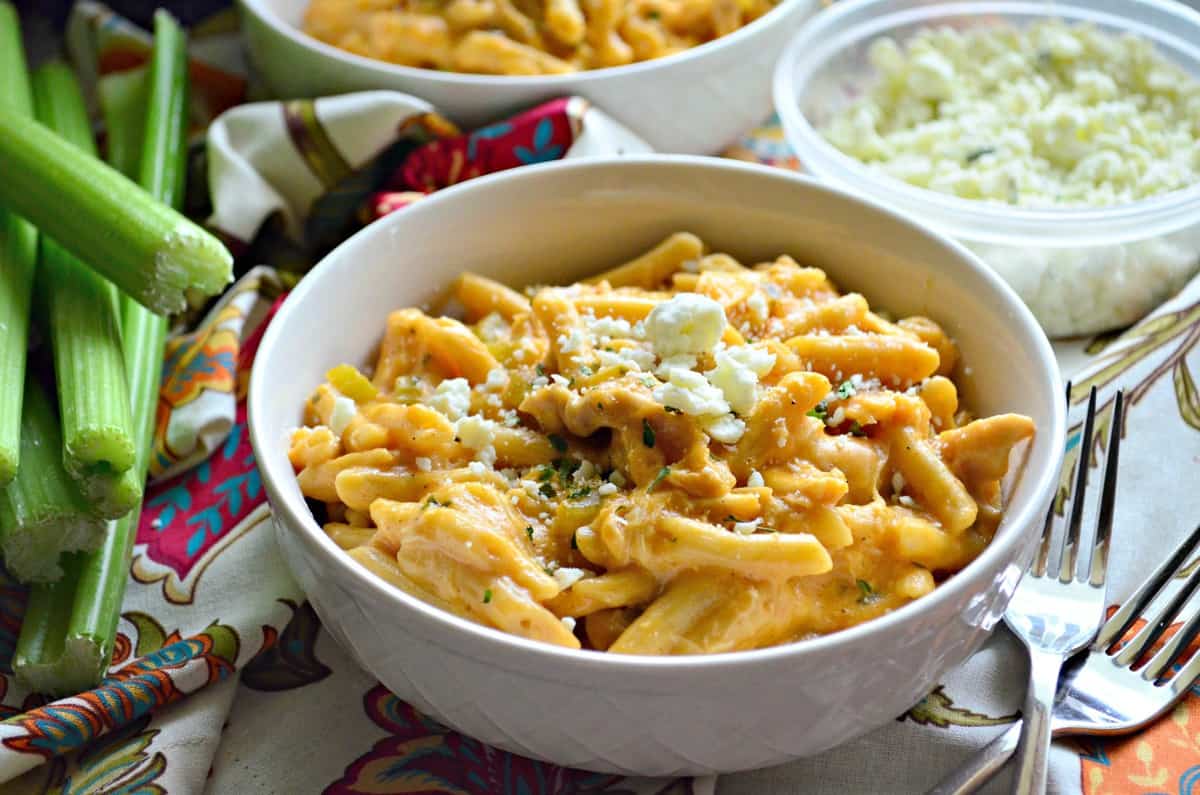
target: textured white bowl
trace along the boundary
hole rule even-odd
[[[1011,290],[962,247],[874,204],[781,170],[704,158],[651,156],[610,160],[582,160],[516,169],[446,190],[368,227],[332,252],[289,296],[261,342],[248,398],[251,433],[285,557],[328,630],[373,674],[400,696],[455,729],[507,750],[566,765],[611,772],[663,775],[751,769],[814,754],[885,724],[924,696],[946,671],[969,657],[1002,615],[1050,500],[1062,456],[1065,421],[1058,372],[1050,347],[1034,319]],[[513,637],[436,610],[365,572],[327,537],[308,512],[286,456],[288,432],[300,422],[304,400],[337,362],[367,362],[378,342],[388,311],[432,300],[465,268],[514,284],[572,281],[640,252],[674,230],[692,230],[717,249],[750,261],[785,253],[826,269],[843,288],[860,291],[878,308],[931,315],[955,334],[971,370],[964,399],[981,414],[1015,411],[1031,415],[1039,425],[1005,519],[989,549],[936,592],[885,617],[834,635],[764,650],[707,656],[651,658],[568,650]]]
[[[452,73],[401,66],[356,55],[326,44],[302,32],[300,25],[309,0],[239,0],[251,59],[271,89],[281,97],[309,97],[371,89],[396,89],[423,99],[468,130],[555,97],[580,94],[630,128],[658,151],[697,154],[716,153],[771,115],[771,71],[789,37],[817,9],[817,0],[782,0],[776,8],[756,21],[720,39],[669,57],[618,67],[554,76],[494,76]]]

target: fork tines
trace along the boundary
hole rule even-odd
[[[1200,561],[1192,560],[1200,546],[1200,527],[1199,525],[1102,627],[1093,645],[1094,649],[1111,653],[1115,650],[1114,663],[1121,666],[1133,666],[1154,647],[1169,627],[1179,619],[1184,607],[1200,586]],[[1173,668],[1182,658],[1191,644],[1200,634],[1200,610],[1194,612],[1167,643],[1150,657],[1141,672],[1142,679],[1164,685]],[[1189,686],[1200,674],[1200,654],[1196,654],[1175,677],[1170,678],[1171,686],[1176,690]],[[1171,582],[1186,568],[1191,568],[1184,583],[1161,609],[1152,617],[1143,615],[1158,598],[1166,593]],[[1139,618],[1145,618],[1146,623],[1129,641],[1115,649]]]
[[[1083,564],[1089,583],[1098,587],[1104,585],[1111,534],[1124,409],[1124,393],[1118,390],[1114,399],[1104,466],[1103,480],[1091,555]],[[1096,418],[1097,390],[1093,386],[1089,393],[1086,412],[1078,448],[1079,452],[1071,492],[1066,496],[1070,503],[1065,524],[1063,544],[1057,563],[1057,575],[1061,582],[1068,583],[1074,579],[1078,563],[1081,533]],[[1045,576],[1053,568],[1051,556],[1055,508],[1053,501],[1047,513],[1040,546],[1030,569],[1030,574],[1037,577]],[[1072,385],[1067,381],[1066,394],[1069,405]]]

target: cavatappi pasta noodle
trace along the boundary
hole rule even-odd
[[[891,322],[871,311],[861,294],[840,294],[822,271],[783,257],[747,268],[726,254],[706,253],[698,237],[680,232],[632,262],[583,283],[518,292],[477,275],[463,274],[454,289],[466,321],[404,309],[392,313],[370,378],[347,364],[334,368],[312,396],[289,450],[304,495],[325,507],[327,533],[364,567],[415,596],[470,620],[545,643],[637,654],[709,653],[769,646],[858,624],[919,598],[976,557],[989,543],[1001,515],[1001,485],[1013,447],[1035,433],[1031,419],[1011,414],[972,420],[960,406],[952,376],[958,357],[955,344],[934,322],[919,316]]]
[[[541,75],[617,66],[664,56],[702,44],[738,29],[774,8],[775,0],[312,0],[304,17],[303,31],[322,41],[354,53],[402,65],[450,71],[503,75]]]

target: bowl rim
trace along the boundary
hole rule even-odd
[[[842,46],[860,46],[897,25],[920,19],[933,26],[946,15],[1005,16],[1017,15],[1097,22],[1137,32],[1189,56],[1200,69],[1200,45],[1169,31],[1111,9],[1098,10],[1083,0],[1063,0],[1049,4],[1028,0],[933,0],[914,8],[890,8],[905,0],[859,0],[853,3],[838,3],[822,10],[793,36],[778,59],[772,83],[775,108],[797,158],[820,176],[856,190],[869,190],[901,203],[911,212],[937,214],[937,224],[966,239],[986,241],[1005,234],[1042,235],[1070,222],[1073,238],[1086,229],[1090,240],[1131,238],[1170,232],[1200,220],[1200,183],[1129,202],[1096,207],[1020,207],[966,198],[913,185],[872,168],[829,143],[803,113],[796,99],[797,83],[803,83]],[[1200,31],[1200,12],[1177,0],[1110,0],[1133,10],[1141,6],[1174,16]],[[838,31],[844,17],[871,13],[875,14]]]
[[[491,75],[443,71],[406,66],[355,54],[326,43],[285,22],[262,0],[237,0],[240,6],[287,39],[317,54],[376,72],[416,80],[425,80],[453,85],[479,87],[547,88],[575,86],[584,83],[671,67],[704,57],[722,47],[731,47],[802,8],[816,10],[819,0],[783,0],[762,16],[726,35],[664,57],[622,65],[553,75]]]
[[[284,524],[280,532],[302,532],[321,551],[335,578],[348,578],[388,607],[414,612],[443,631],[474,641],[479,654],[493,649],[496,663],[518,659],[565,665],[577,671],[640,673],[702,669],[724,670],[851,646],[865,638],[893,630],[939,604],[966,595],[975,585],[975,575],[1020,558],[1022,544],[1027,546],[1057,485],[1066,439],[1066,402],[1053,401],[1049,426],[1037,430],[1048,437],[1046,459],[1024,505],[1012,505],[1006,513],[1010,532],[1003,538],[993,540],[977,558],[929,594],[880,617],[830,634],[754,650],[683,656],[644,656],[570,649],[517,636],[458,617],[401,590],[356,563],[322,531],[303,502],[278,489],[271,463],[282,441],[265,437],[256,420],[269,394],[262,363],[271,359],[291,315],[298,313],[310,294],[316,294],[322,283],[353,267],[354,258],[340,255],[377,234],[383,240],[389,228],[409,217],[419,222],[421,212],[455,200],[459,194],[503,183],[534,181],[557,172],[645,167],[740,173],[763,179],[795,183],[807,190],[857,204],[938,243],[989,286],[997,313],[1006,315],[1021,336],[1029,338],[1040,378],[1049,378],[1050,394],[1061,394],[1061,376],[1050,344],[1030,311],[1005,282],[964,246],[943,234],[924,227],[903,214],[854,193],[790,171],[745,162],[690,155],[635,155],[558,161],[532,165],[484,176],[439,191],[400,213],[394,213],[363,228],[324,257],[287,296],[262,337],[252,370],[247,405],[250,438],[268,495],[275,495],[276,521]],[[295,478],[289,464],[281,476]],[[1022,477],[1032,475],[1031,458]]]

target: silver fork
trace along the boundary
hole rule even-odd
[[[1188,563],[1200,547],[1200,527],[1196,528],[1104,625],[1087,653],[1070,662],[1060,682],[1051,721],[1053,735],[1116,735],[1134,732],[1157,720],[1189,691],[1200,677],[1200,653],[1194,655],[1174,676],[1169,676],[1188,647],[1200,633],[1200,609],[1196,609],[1168,642],[1135,671],[1134,664],[1149,652],[1167,628],[1177,620],[1189,599],[1200,587],[1200,566]],[[932,789],[926,795],[969,795],[990,779],[1015,752],[1021,728],[1015,724]],[[1189,568],[1187,579],[1156,614],[1148,615],[1149,607],[1160,597],[1166,598],[1172,581]],[[1147,624],[1124,645],[1117,644],[1141,618]]]
[[[1103,619],[1106,590],[1105,585],[1119,449],[1123,395],[1118,391],[1114,405],[1097,526],[1088,560],[1078,561],[1096,406],[1096,388],[1090,391],[1080,444],[1070,508],[1056,567],[1050,563],[1055,514],[1053,504],[1047,514],[1042,539],[1033,562],[1014,593],[1005,614],[1005,622],[1027,648],[1030,666],[1013,792],[1023,795],[1041,795],[1045,792],[1051,735],[1050,715],[1063,662],[1092,642]]]

